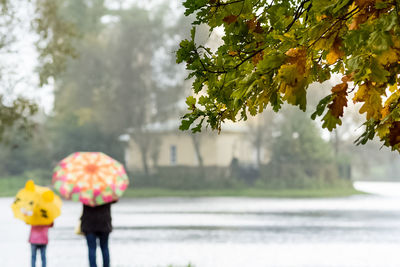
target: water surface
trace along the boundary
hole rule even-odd
[[[114,230],[110,237],[110,245],[112,266],[166,267],[170,264],[177,266],[183,266],[189,262],[198,267],[289,267],[293,266],[322,267],[381,267],[400,266],[400,185],[384,183],[357,183],[356,187],[378,194],[342,198],[318,199],[213,198],[174,198],[124,199],[112,207]],[[75,235],[73,230],[81,213],[81,204],[64,201],[62,216],[56,220],[55,228],[50,230],[50,242],[48,248],[48,266],[67,267],[88,266],[85,240],[80,236]],[[1,267],[29,266],[30,254],[28,240],[29,226],[13,218],[10,207],[12,198],[0,198],[0,207],[3,212],[0,222],[0,241]]]

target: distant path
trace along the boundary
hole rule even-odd
[[[400,197],[400,182],[374,182],[360,181],[354,183],[354,187],[358,190],[364,192],[377,195],[391,197]]]

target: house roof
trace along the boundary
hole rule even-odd
[[[179,131],[179,127],[181,123],[180,120],[176,119],[171,119],[161,122],[157,122],[149,124],[147,124],[144,128],[144,130],[150,132],[154,133],[167,132],[174,132]],[[245,122],[242,121],[238,122],[234,122],[228,121],[230,122],[223,123],[221,127],[222,128],[222,132],[237,133],[245,133],[248,131],[248,127]],[[132,130],[128,131],[131,132]]]

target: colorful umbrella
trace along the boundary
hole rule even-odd
[[[95,206],[100,205],[118,200],[122,195],[129,183],[125,170],[122,164],[101,152],[76,152],[61,161],[54,170],[53,179],[53,183],[54,187],[64,198],[82,202],[84,205]]]
[[[36,185],[31,179],[26,183],[25,187],[18,192],[13,203],[11,207],[15,217],[23,221],[28,224],[33,225],[50,225],[61,213],[62,200],[49,188]]]

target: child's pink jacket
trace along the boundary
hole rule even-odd
[[[31,226],[31,229],[29,239],[29,243],[34,244],[41,244],[45,245],[48,244],[48,229],[54,225],[39,225],[37,226]]]

